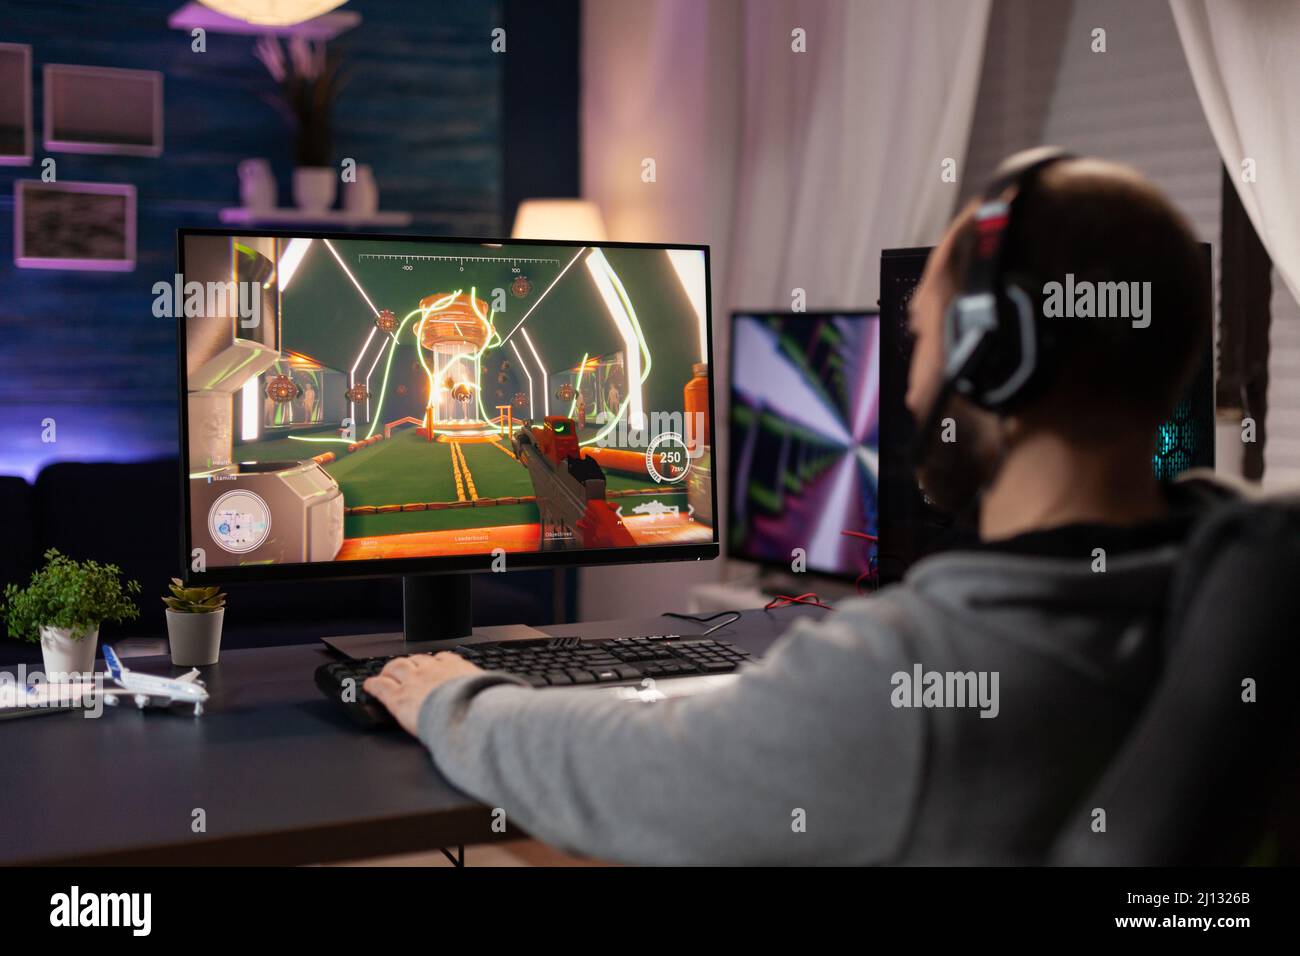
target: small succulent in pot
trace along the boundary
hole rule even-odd
[[[180,666],[205,666],[218,662],[226,595],[217,587],[186,587],[180,579],[173,578],[169,588],[171,594],[162,598],[166,606],[169,644],[173,663]]]
[[[179,578],[173,578],[169,587],[171,594],[162,598],[168,609],[180,613],[211,613],[224,608],[226,595],[216,586],[187,588]]]

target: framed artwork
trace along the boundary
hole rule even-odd
[[[31,47],[24,44],[0,43],[0,165],[30,165],[33,159],[32,124]]]
[[[103,271],[133,271],[136,260],[136,191],[134,185],[78,182],[48,182],[20,179],[14,183],[14,260],[17,267]]]
[[[157,71],[47,64],[44,68],[44,146],[51,151],[157,157],[163,148],[163,76]]]

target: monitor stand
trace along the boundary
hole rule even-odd
[[[472,628],[471,578],[469,574],[403,576],[403,632],[323,637],[322,642],[339,655],[356,659],[447,650],[471,640],[501,640],[548,637],[545,633],[525,625]]]

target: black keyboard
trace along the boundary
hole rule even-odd
[[[569,637],[542,638],[460,645],[454,651],[485,670],[507,672],[538,688],[607,685],[654,679],[730,673],[753,657],[728,642],[685,635],[667,634],[592,640]],[[320,666],[315,673],[315,682],[324,695],[340,703],[353,719],[366,728],[389,726],[394,723],[386,708],[361,688],[366,678],[377,675],[394,656],[332,662]]]

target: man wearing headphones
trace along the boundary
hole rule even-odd
[[[952,510],[978,503],[980,543],[920,561],[900,584],[843,604],[818,623],[798,622],[759,664],[716,693],[637,707],[581,691],[537,691],[448,654],[395,661],[366,685],[425,746],[448,778],[541,840],[602,859],[648,863],[1039,863],[1126,736],[1159,674],[1157,625],[1170,572],[1192,520],[1207,499],[1190,482],[1164,487],[1150,470],[1155,430],[1174,405],[1203,347],[1209,317],[1203,260],[1186,222],[1151,184],[1127,166],[1036,150],[1005,163],[980,201],[961,212],[931,256],[910,308],[915,343],[907,402],[920,427],[918,476],[931,499]],[[1042,308],[1053,283],[1117,290],[1115,283],[1144,283],[1144,315],[1064,316]]]

